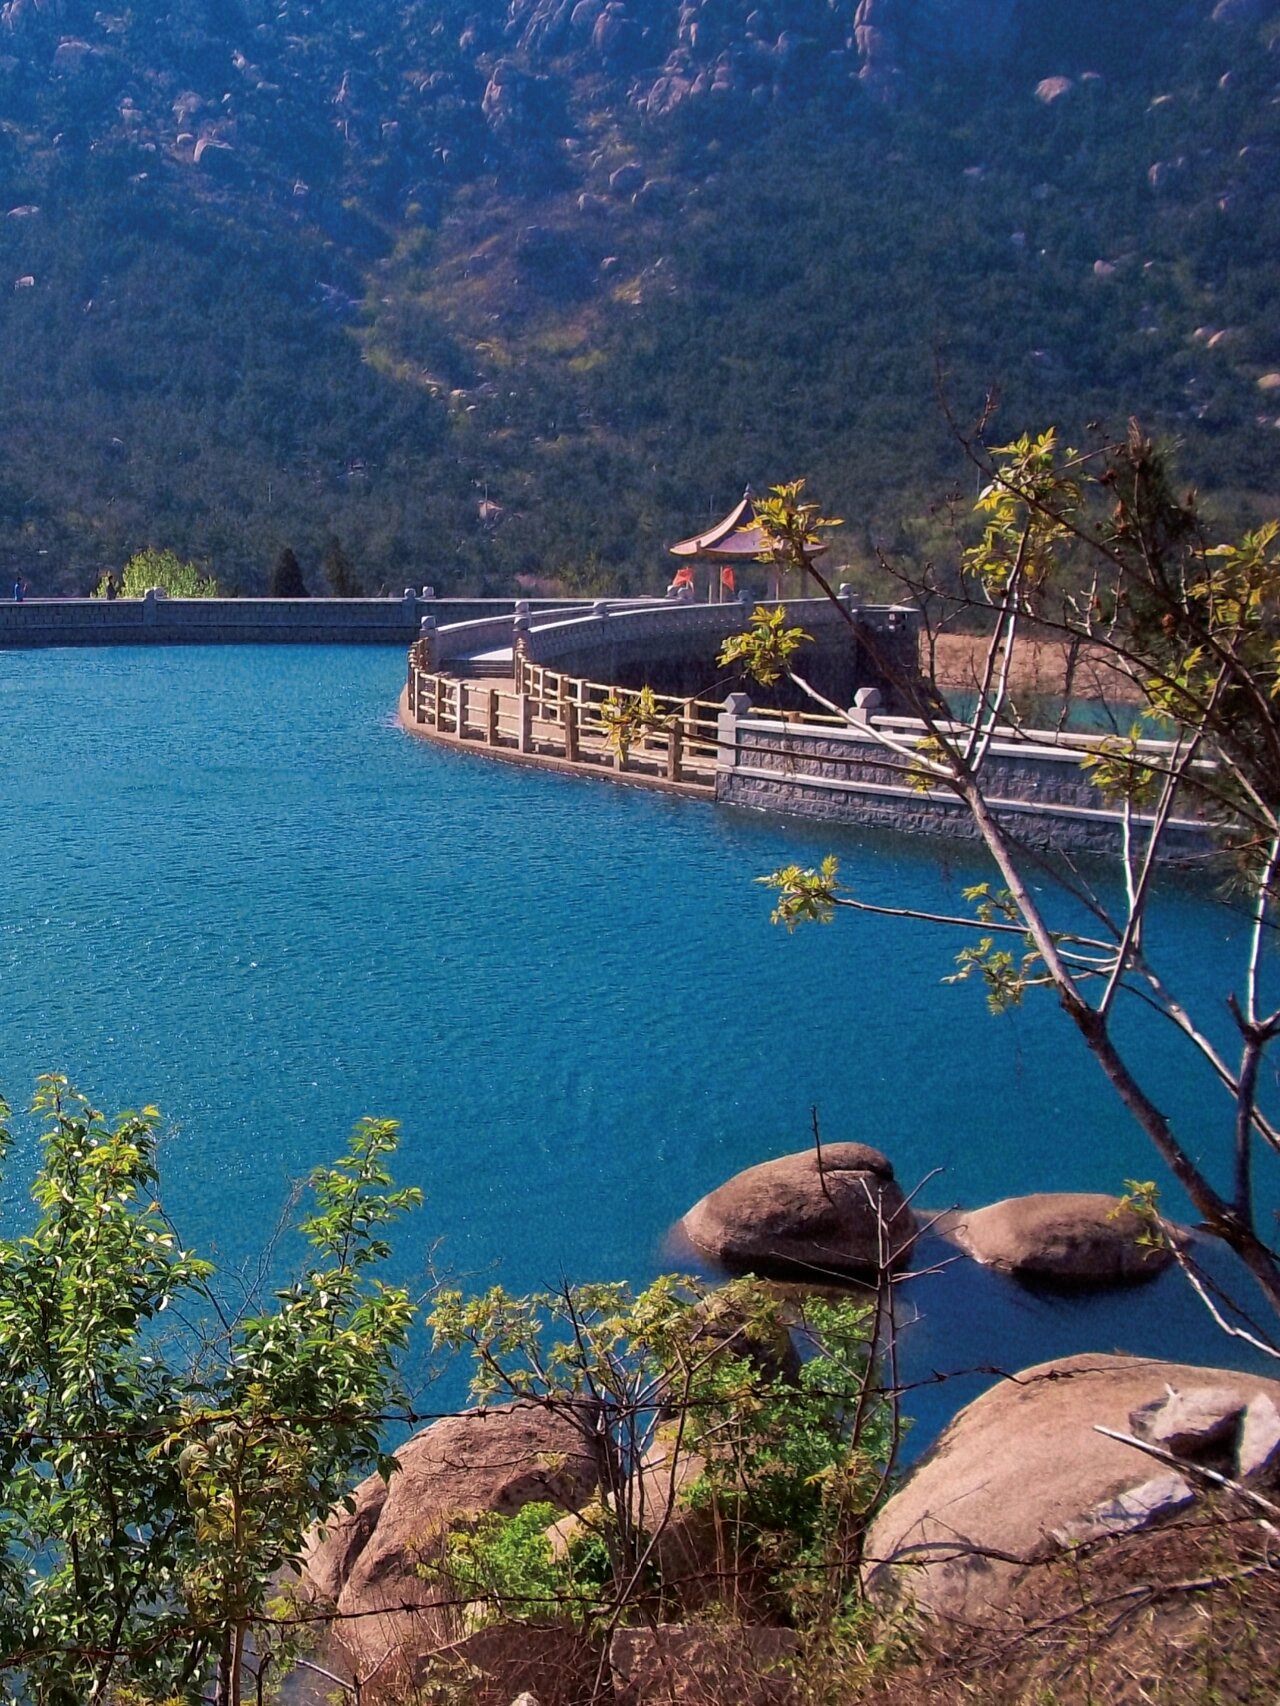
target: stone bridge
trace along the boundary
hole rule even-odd
[[[745,692],[725,692],[724,672],[706,674],[725,638],[747,626],[748,607],[607,601],[576,610],[519,608],[514,615],[439,628],[429,619],[411,653],[401,716],[409,730],[510,761],[553,766],[713,799],[725,805],[969,840],[976,832],[969,813],[945,789],[918,790],[903,754],[931,734],[925,723],[894,708],[904,686],[918,681],[918,612],[902,607],[834,608],[829,600],[791,600],[787,618],[815,637],[804,670],[844,713],[799,715],[768,687],[769,709],[754,706]],[[1009,728],[992,741],[984,771],[991,809],[1020,841],[1048,852],[1115,853],[1124,839],[1123,814],[1099,791],[1085,762],[1097,737]],[[608,739],[607,703],[643,684],[655,689],[651,720],[622,748]],[[1178,811],[1166,828],[1161,850],[1166,859],[1203,858],[1213,845],[1210,830],[1191,812]],[[833,689],[818,678],[825,662],[847,671]],[[1166,744],[1146,742],[1157,765],[1169,757]]]

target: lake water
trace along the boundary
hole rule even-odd
[[[869,900],[952,908],[978,857],[940,843],[836,833],[438,751],[401,733],[393,719],[404,663],[398,650],[284,647],[87,650],[0,654],[0,726],[4,731],[0,829],[0,1088],[17,1106],[41,1070],[60,1069],[107,1108],[157,1101],[173,1126],[162,1153],[167,1201],[189,1243],[240,1264],[264,1246],[290,1181],[338,1152],[352,1121],[368,1111],[403,1121],[397,1177],[423,1187],[427,1206],[397,1233],[394,1274],[415,1284],[432,1264],[462,1281],[526,1287],[599,1276],[644,1280],[663,1269],[667,1229],[693,1201],[742,1166],[808,1145],[811,1104],[828,1140],[863,1139],[884,1149],[909,1187],[936,1170],[921,1199],[937,1207],[1041,1189],[1109,1189],[1159,1171],[1067,1024],[1047,1000],[996,1021],[975,986],[940,986],[958,944],[929,926],[864,917],[788,935],[772,927],[755,874],[835,848],[847,877]],[[1174,1277],[1120,1298],[1041,1299],[966,1265],[914,1288],[909,1370],[1020,1365],[1060,1351],[1123,1349],[1222,1361],[1231,1354]],[[1181,890],[1161,903],[1175,948],[1160,963],[1187,994],[1227,988],[1243,925],[1231,911]],[[1195,1145],[1223,1113],[1167,1035],[1151,1025],[1139,1035],[1146,1074]],[[969,1380],[916,1399],[920,1440],[976,1386]],[[458,1401],[462,1377],[453,1371],[421,1402],[434,1409]],[[19,1213],[29,1136],[5,1188],[9,1216]]]

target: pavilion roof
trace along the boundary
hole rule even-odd
[[[752,492],[748,485],[739,504],[724,518],[703,532],[683,540],[669,547],[670,553],[683,558],[701,558],[732,561],[755,560],[765,556],[768,550],[762,528],[754,519]],[[808,555],[814,556],[826,549],[825,544],[809,549]]]

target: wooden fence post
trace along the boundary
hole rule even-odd
[[[579,742],[580,716],[579,707],[571,700],[564,700],[563,707],[564,753],[566,761],[576,763],[579,757]]]
[[[679,720],[673,720],[669,728],[666,772],[668,780],[679,783],[682,779],[682,728]]]

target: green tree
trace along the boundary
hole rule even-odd
[[[397,1142],[393,1124],[362,1120],[341,1160],[311,1177],[316,1210],[301,1226],[313,1249],[305,1275],[277,1293],[272,1307],[230,1309],[219,1292],[211,1265],[184,1248],[158,1201],[155,1150],[159,1113],[150,1107],[108,1120],[58,1076],[41,1079],[33,1107],[44,1125],[32,1231],[0,1240],[0,1699],[56,1706],[115,1698],[128,1687],[145,1699],[208,1699],[232,1706],[241,1699],[250,1630],[270,1627],[274,1578],[298,1560],[306,1528],[324,1517],[361,1472],[392,1467],[382,1445],[382,1418],[398,1394],[393,1363],[412,1313],[407,1294],[376,1281],[370,1270],[385,1254],[384,1224],[419,1200],[417,1191],[391,1189],[385,1162]]]
[[[361,582],[348,555],[336,535],[329,535],[322,561],[322,573],[333,597],[348,598],[361,596],[363,590]]]
[[[309,596],[298,559],[290,547],[286,546],[281,549],[272,568],[269,586],[270,596],[278,598],[304,598]]]
[[[855,1595],[862,1534],[886,1487],[896,1438],[891,1401],[878,1385],[871,1349],[881,1324],[877,1306],[855,1298],[834,1305],[811,1300],[796,1324],[807,1351],[798,1374],[786,1366],[787,1322],[779,1298],[755,1279],[738,1280],[711,1295],[686,1277],[666,1276],[638,1295],[622,1284],[581,1285],[519,1298],[497,1287],[478,1299],[442,1292],[429,1321],[439,1349],[469,1349],[476,1363],[471,1391],[479,1402],[508,1397],[549,1407],[570,1421],[594,1467],[600,1500],[581,1520],[594,1548],[551,1558],[526,1518],[514,1529],[492,1519],[471,1526],[451,1548],[449,1566],[459,1598],[490,1600],[502,1616],[546,1616],[549,1599],[574,1620],[607,1626],[640,1604],[679,1595],[682,1584],[661,1578],[661,1538],[678,1507],[706,1507],[722,1544],[711,1597],[732,1606],[743,1591],[775,1594],[777,1607],[800,1622],[834,1611]]]
[[[220,594],[216,577],[203,575],[195,563],[182,561],[173,551],[148,548],[132,556],[124,566],[119,585],[121,596],[142,597],[150,588],[157,588],[174,597],[215,597]],[[105,574],[94,591],[94,596],[106,596],[106,578]]]
[[[1273,1311],[1280,1312],[1280,1265],[1274,1201],[1259,1200],[1258,1152],[1280,1155],[1280,1124],[1265,1065],[1280,1034],[1274,939],[1280,863],[1280,524],[1273,522],[1233,540],[1214,540],[1191,495],[1175,490],[1165,455],[1133,424],[1126,439],[1080,452],[1051,432],[1021,438],[992,453],[969,447],[985,479],[976,508],[981,530],[954,571],[908,578],[932,639],[941,627],[978,621],[986,635],[973,676],[974,711],[956,721],[933,714],[934,692],[916,691],[920,733],[869,723],[867,730],[918,789],[946,791],[965,806],[995,868],[993,881],[972,886],[954,915],[912,914],[979,935],[962,949],[952,981],[979,977],[997,1010],[1016,1004],[1032,988],[1052,990],[1123,1103],[1192,1202],[1206,1229],[1240,1257]],[[1192,1013],[1162,974],[1151,896],[1177,817],[1198,814],[1216,833],[1235,904],[1246,912],[1238,979],[1224,997],[1235,1033],[1234,1048],[1219,1045],[1206,1016]],[[996,739],[1068,746],[1118,808],[1123,846],[1117,893],[1091,882],[1071,865],[1028,850],[989,796],[986,777]],[[1014,689],[1017,656],[1030,634],[1061,639],[1069,658],[1087,652],[1101,693],[1112,700],[1120,731],[1081,750],[1078,736],[1026,726]],[[1122,1003],[1137,1001],[1163,1016],[1199,1059],[1220,1091],[1215,1143],[1205,1146],[1204,1131],[1178,1132],[1115,1019]],[[835,859],[814,868],[785,867],[765,879],[777,894],[774,918],[790,927],[849,911],[882,912],[842,882]],[[761,611],[737,654],[760,672],[783,669],[827,711],[845,715],[798,676],[771,613]],[[1178,1257],[1223,1326],[1280,1356],[1280,1334],[1215,1296],[1185,1250]],[[1154,1185],[1133,1187],[1159,1234]]]

